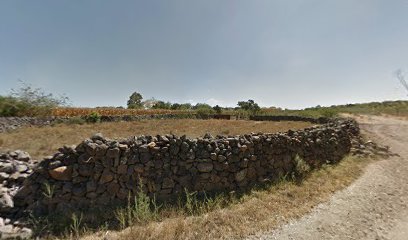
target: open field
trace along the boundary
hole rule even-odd
[[[39,159],[43,157],[54,153],[60,147],[64,145],[70,145],[77,144],[83,140],[98,132],[109,138],[118,138],[136,135],[162,135],[172,133],[180,136],[185,135],[192,138],[202,136],[206,133],[210,133],[213,135],[233,135],[244,134],[252,132],[283,132],[292,129],[292,130],[305,128],[311,126],[311,123],[303,122],[261,122],[238,120],[216,120],[174,119],[170,120],[148,120],[129,122],[122,122],[87,124],[80,125],[74,124],[71,125],[61,124],[54,126],[22,128],[9,133],[0,133],[0,150],[14,149],[20,149],[29,152],[34,159]]]

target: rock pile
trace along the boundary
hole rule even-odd
[[[266,134],[262,133],[228,137],[207,135],[202,138],[194,139],[172,135],[158,136],[141,136],[117,141],[107,139],[99,134],[95,135],[76,146],[64,146],[53,156],[43,160],[25,182],[23,186],[14,197],[16,206],[43,214],[56,211],[64,211],[70,208],[80,209],[117,203],[124,203],[129,195],[133,196],[141,189],[151,196],[166,198],[182,193],[186,188],[190,191],[224,191],[244,189],[267,180],[279,179],[296,171],[296,156],[300,157],[314,169],[325,163],[335,163],[349,153],[352,146],[352,139],[359,134],[358,124],[352,120],[339,119],[320,126],[284,133]]]
[[[14,197],[21,188],[25,180],[33,173],[33,169],[35,164],[31,159],[28,153],[19,150],[5,153],[0,153],[0,239],[11,238],[29,238],[31,235],[31,230],[22,226],[18,221],[20,209],[15,206]]]
[[[387,146],[382,146],[370,140],[366,141],[360,136],[358,136],[352,140],[352,144],[351,153],[352,155],[356,155],[364,157],[372,157],[376,156],[385,157],[397,156],[399,155],[391,152],[389,147]]]
[[[47,118],[26,117],[0,117],[0,133],[16,129],[25,126],[41,126],[50,125],[55,119],[51,117]]]

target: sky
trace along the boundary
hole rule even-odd
[[[408,0],[194,0],[117,0],[58,0],[0,0],[0,94],[7,94],[11,88],[19,88],[20,80],[49,92],[68,95],[73,106],[91,107],[98,106],[125,106],[130,95],[135,91],[140,92],[145,99],[153,97],[163,101],[218,104],[224,106],[235,106],[238,101],[251,99],[265,107],[301,108],[313,106],[402,99],[407,99],[407,92],[393,74],[398,68],[408,73]]]

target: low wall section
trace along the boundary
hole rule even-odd
[[[264,133],[231,137],[208,137],[193,139],[171,135],[159,136],[141,136],[119,141],[108,140],[98,134],[74,147],[63,147],[52,157],[43,160],[26,181],[15,197],[16,206],[31,209],[35,208],[49,211],[62,210],[68,207],[83,208],[91,206],[101,206],[117,202],[125,202],[129,195],[134,195],[141,188],[151,196],[166,198],[182,193],[186,188],[190,191],[226,191],[243,189],[268,180],[278,179],[294,172],[296,166],[295,155],[299,156],[314,169],[324,163],[334,163],[340,160],[350,152],[352,139],[359,134],[359,128],[355,120],[333,120],[326,124],[298,131],[269,134]],[[52,187],[52,197],[44,195],[44,185]]]

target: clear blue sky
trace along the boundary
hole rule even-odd
[[[52,93],[65,93],[75,106],[112,106],[125,105],[130,93],[138,90],[146,99],[151,97],[174,102],[202,102],[234,106],[238,100],[253,99],[261,105],[297,108],[310,106],[398,99],[406,99],[406,92],[392,74],[397,68],[408,71],[408,0],[400,0],[204,0],[200,1],[182,0],[105,1],[43,0],[1,0],[0,8],[0,94],[5,94],[12,88],[17,88],[19,79]]]

